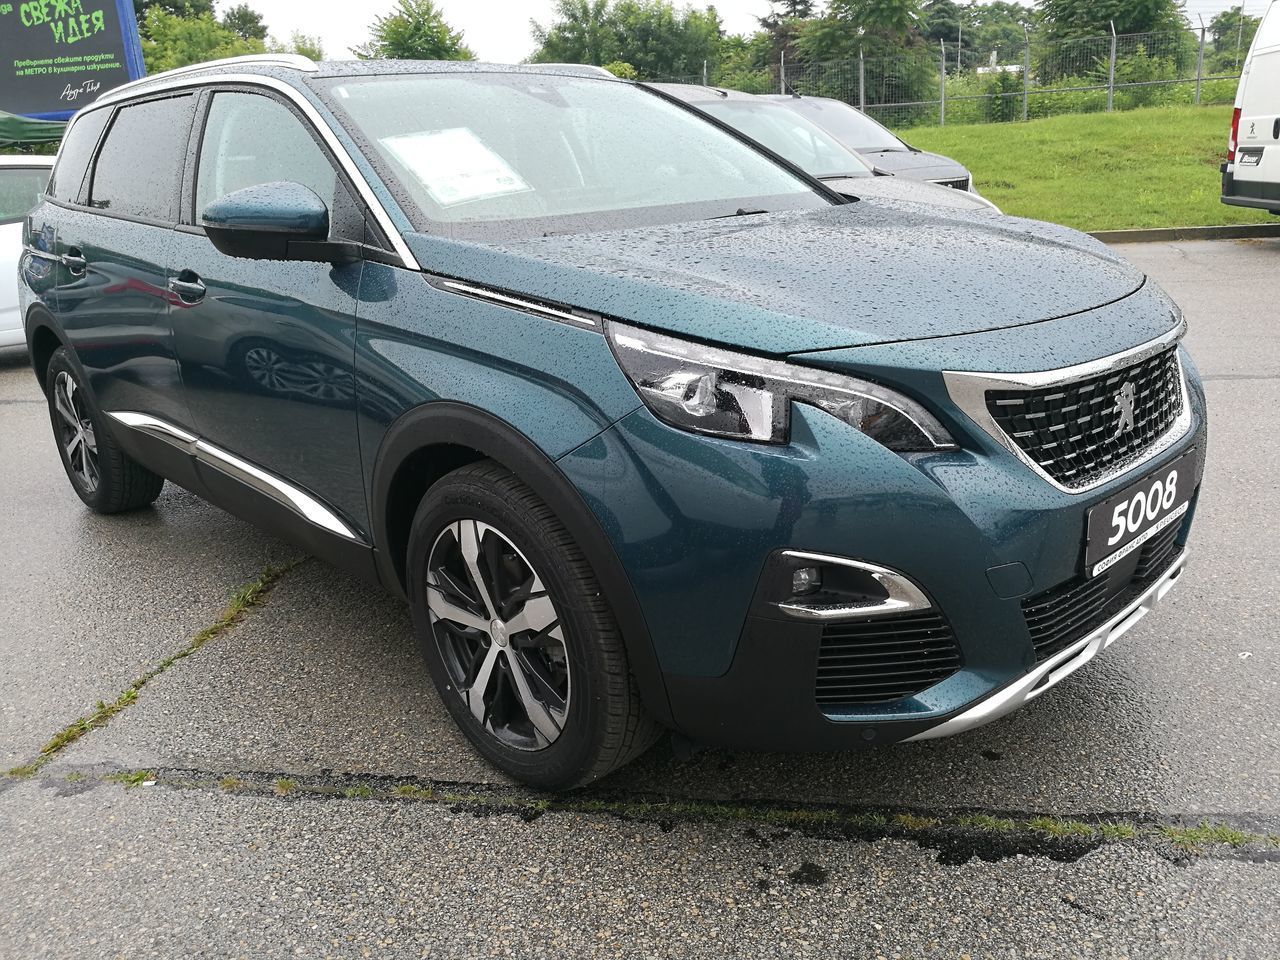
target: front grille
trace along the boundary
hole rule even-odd
[[[1121,611],[1168,569],[1183,549],[1176,543],[1180,524],[1172,524],[1143,546],[1134,572],[1128,580],[1120,580],[1104,575],[1089,579],[1081,577],[1024,601],[1022,606],[1035,648],[1038,662],[1043,662],[1087,636]]]
[[[1007,436],[1054,480],[1071,490],[1085,487],[1130,463],[1171,429],[1183,411],[1183,392],[1176,346],[1143,362],[1118,371],[1064,385],[1035,390],[988,391],[986,398],[989,413]],[[1121,432],[1126,386],[1133,385],[1133,428]]]
[[[935,180],[931,182],[940,186],[951,188],[967,192],[969,192],[971,187],[971,180],[968,176],[962,178]]]
[[[929,613],[865,619],[826,626],[823,631],[817,673],[816,698],[821,706],[858,705],[891,702],[915,695],[951,676],[961,668],[961,657],[951,627],[940,614]]]

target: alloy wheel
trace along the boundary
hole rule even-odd
[[[571,677],[563,626],[553,600],[538,573],[511,540],[493,526],[475,519],[454,521],[440,533],[432,547],[427,564],[427,604],[435,641],[453,688],[483,729],[508,747],[528,751],[545,749],[558,739],[567,721],[571,692]]]
[[[96,431],[82,400],[79,389],[73,377],[65,372],[60,372],[55,379],[53,392],[54,406],[58,416],[59,438],[75,479],[86,493],[92,494],[97,490],[100,480]]]

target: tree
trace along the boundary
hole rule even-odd
[[[476,55],[465,45],[462,33],[453,29],[446,21],[432,0],[399,0],[396,11],[390,15],[377,17],[371,27],[371,38],[363,45],[351,50],[360,59],[453,60],[474,60]]]
[[[1212,45],[1211,72],[1216,73],[1238,70],[1251,45],[1261,18],[1243,15],[1241,6],[1236,6],[1221,12],[1210,21],[1209,30]]]
[[[288,42],[283,43],[274,41],[268,45],[269,52],[300,55],[316,61],[325,60],[325,53],[320,39],[295,31],[291,36]]]
[[[155,10],[180,18],[199,17],[205,16],[214,17],[214,0],[134,0],[134,9],[138,22],[140,34],[144,40],[148,37],[147,15],[150,11]]]
[[[268,31],[261,14],[254,10],[245,2],[228,9],[221,19],[221,24],[235,33],[243,39],[265,41]]]
[[[604,65],[604,68],[618,78],[626,80],[635,80],[639,79],[638,74],[634,66],[628,63],[621,61],[614,61]]]
[[[1021,62],[1026,37],[1025,28],[1035,26],[1038,16],[1033,8],[1019,3],[999,0],[966,8],[965,47],[973,53],[973,62],[987,62],[994,52],[1000,62]]]
[[[1183,0],[1040,0],[1040,15],[1046,40],[1052,41],[1109,35],[1113,23],[1117,34],[1128,34],[1182,30],[1187,27]]]
[[[214,0],[134,0],[134,9],[140,23],[144,20],[146,13],[154,7],[178,17],[197,17],[205,15],[214,16]]]
[[[964,9],[954,0],[926,0],[922,9],[922,35],[934,45],[940,41],[953,42],[957,40],[962,28],[968,33],[968,11]]]
[[[701,75],[704,63],[717,64],[723,33],[722,24],[714,8],[676,10],[668,0],[559,0],[555,8],[556,19],[544,26],[535,22],[532,27],[538,47],[531,59],[535,62],[569,62],[603,64],[616,61],[628,63],[644,78]]]
[[[557,0],[554,10],[554,19],[548,28],[531,20],[532,33],[538,47],[532,59],[536,62],[564,62],[602,65],[608,59],[613,61],[614,45],[610,21],[609,0]]]
[[[156,5],[146,12],[144,23],[143,56],[149,74],[188,65],[228,57],[264,53],[266,48],[261,40],[246,40],[216,21],[211,14],[183,17],[167,12]]]
[[[900,41],[918,37],[923,23],[921,0],[829,0],[826,16],[858,28],[866,33]]]

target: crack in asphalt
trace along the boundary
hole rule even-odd
[[[235,628],[257,607],[263,603],[285,575],[310,558],[302,558],[282,567],[265,567],[258,578],[233,592],[227,607],[219,618],[199,632],[174,653],[134,680],[111,702],[99,701],[94,709],[61,729],[42,747],[38,755],[28,763],[11,768],[7,773],[10,778],[23,778],[33,776],[71,745],[92,731],[106,726],[113,717],[127,709],[136,702],[141,691],[152,681],[166,672],[177,663],[196,653],[206,644]]]
[[[64,797],[116,783],[131,791],[143,786],[272,799],[281,802],[366,802],[397,805],[428,805],[478,817],[511,816],[528,825],[546,815],[606,817],[656,825],[665,833],[686,825],[721,824],[744,828],[742,835],[767,849],[797,834],[808,838],[853,842],[904,840],[937,852],[940,865],[957,866],[975,859],[992,862],[1021,855],[1071,863],[1104,846],[1125,845],[1149,850],[1179,866],[1197,859],[1242,860],[1258,863],[1280,863],[1280,817],[1232,814],[1165,817],[1133,813],[1090,814],[1070,819],[1007,811],[976,809],[926,810],[768,802],[729,804],[640,793],[597,790],[552,796],[517,787],[462,781],[444,781],[413,777],[324,773],[316,776],[257,771],[233,773],[181,768],[124,771],[89,768],[72,770],[65,777],[41,776],[36,782]],[[18,783],[12,779],[0,792]]]

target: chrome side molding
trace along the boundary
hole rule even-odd
[[[428,282],[437,289],[517,310],[546,319],[596,330],[602,329],[602,319],[594,315],[573,313],[567,308],[524,297],[517,296],[495,289],[441,277],[429,277]]]
[[[844,566],[867,574],[889,594],[886,599],[865,604],[812,604],[801,601],[776,604],[779,610],[797,619],[820,622],[829,622],[858,617],[872,618],[932,609],[933,605],[925,593],[912,581],[903,574],[868,562],[833,556],[792,551],[784,551],[784,558],[825,565]]]
[[[1038,697],[1081,668],[1131,629],[1158,605],[1175,585],[1187,567],[1188,551],[1184,551],[1171,567],[1139,597],[1113,618],[1077,642],[971,708],[911,738],[907,742],[941,738],[961,733],[982,726],[1018,709]]]
[[[250,487],[273,500],[307,522],[353,542],[364,544],[362,538],[319,500],[275,475],[204,440],[182,428],[150,415],[129,411],[107,412],[112,419],[128,428],[166,442],[180,449],[196,460]]]

